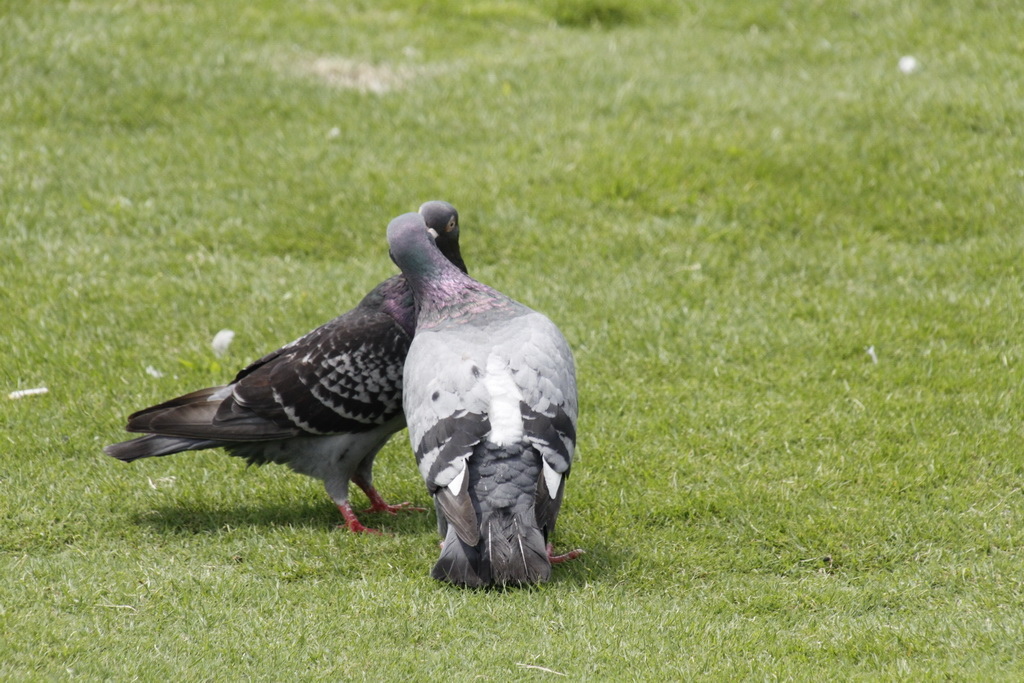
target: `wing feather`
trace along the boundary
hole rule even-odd
[[[240,371],[231,385],[200,390],[135,413],[129,419],[128,430],[188,438],[240,442],[281,439],[304,434],[320,435],[365,432],[401,416],[402,366],[411,338],[398,319],[382,305],[386,286],[396,286],[388,280],[369,294],[359,306],[262,358]]]

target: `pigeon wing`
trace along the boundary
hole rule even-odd
[[[401,415],[402,360],[410,342],[409,336],[386,312],[358,307],[248,366],[231,385],[200,390],[133,414],[128,423],[128,431],[231,442],[247,442],[287,438],[303,434],[329,434],[365,431]]]
[[[523,414],[525,436],[541,453],[546,464],[559,474],[568,474],[575,448],[578,402],[574,362],[568,343],[552,322],[546,316],[533,312],[517,321],[518,334],[511,335],[503,346],[507,348],[510,368],[522,397],[521,409]]]
[[[555,325],[544,315],[533,312],[516,322],[516,333],[508,336],[507,348],[510,368],[521,396],[520,409],[522,415],[524,437],[542,456],[542,475],[538,483],[536,516],[539,525],[547,534],[553,527],[561,505],[565,480],[569,473],[575,449],[578,403],[574,363],[569,345]]]
[[[244,423],[249,415],[314,434],[326,434],[362,431],[390,420],[401,413],[402,362],[410,341],[409,337],[386,313],[357,308],[315,330],[291,345],[287,350],[244,376],[234,385],[231,400],[223,403],[215,421],[222,426]]]
[[[474,357],[461,343],[459,352],[451,351],[450,337],[458,332],[423,330],[414,338],[405,366],[405,372],[408,377],[404,401],[410,438],[420,471],[428,488],[461,540],[470,545],[479,543],[479,523],[469,494],[466,461],[490,431],[487,409],[487,397],[482,382],[482,359]],[[445,372],[438,373],[436,368],[445,368]]]

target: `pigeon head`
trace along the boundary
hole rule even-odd
[[[394,218],[387,227],[387,238],[391,258],[407,277],[418,279],[429,278],[452,266],[439,251],[423,217],[420,213],[407,213]]]
[[[441,201],[428,201],[420,206],[418,213],[422,216],[428,230],[434,237],[436,245],[443,255],[465,273],[469,272],[462,258],[459,243],[459,224],[458,213],[454,206],[447,202]]]

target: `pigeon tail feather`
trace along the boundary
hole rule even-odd
[[[142,437],[106,446],[103,450],[108,455],[125,462],[130,462],[142,458],[164,456],[191,450],[202,450],[216,447],[224,444],[215,441],[157,435],[147,435]]]
[[[543,535],[531,519],[532,515],[500,510],[485,519],[481,525],[482,544],[484,548],[483,562],[493,584],[533,584],[546,581],[550,578],[551,568]]]
[[[476,588],[485,586],[490,583],[489,578],[482,574],[482,565],[478,547],[469,545],[460,540],[453,526],[448,526],[448,531],[438,560],[432,570],[431,575],[434,579],[451,583],[456,585]]]
[[[441,553],[431,573],[432,578],[463,586],[472,587],[537,584],[550,579],[551,567],[543,534],[531,520],[533,514],[499,510],[488,515],[480,524],[480,542],[476,545],[470,545],[461,540],[454,526],[449,525]]]

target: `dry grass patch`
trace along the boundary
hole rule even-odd
[[[419,70],[412,67],[370,63],[338,56],[320,56],[306,59],[299,63],[300,71],[321,81],[332,88],[354,90],[365,93],[382,94],[402,89],[409,80],[419,74]]]

